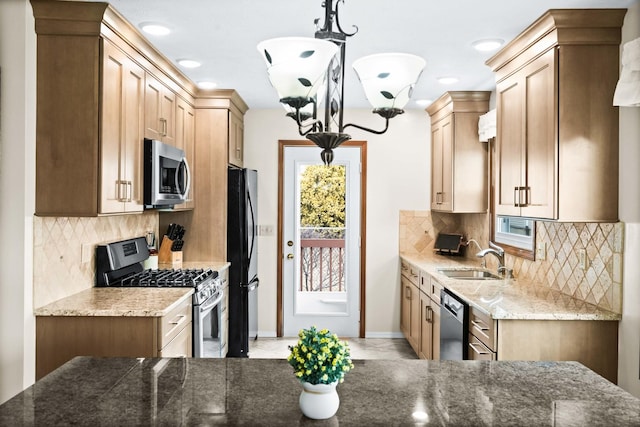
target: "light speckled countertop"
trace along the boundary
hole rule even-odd
[[[552,320],[595,320],[618,321],[622,319],[620,314],[601,309],[593,305],[556,291],[541,284],[519,279],[493,280],[462,280],[448,277],[437,270],[443,267],[457,267],[461,268],[478,267],[478,261],[468,260],[436,255],[426,258],[402,254],[401,258],[436,278],[441,285],[452,291],[472,305],[490,314],[493,319]]]
[[[146,317],[162,317],[187,298],[194,293],[192,288],[123,288],[93,287],[33,310],[36,316],[113,316]],[[182,269],[199,269],[210,268],[216,271],[220,271],[230,266],[230,262],[182,262]]]
[[[34,310],[35,316],[102,316],[161,317],[168,313],[192,294],[195,291],[191,288],[105,288],[93,287]]]
[[[0,406],[0,426],[187,426],[206,425],[287,426],[528,426],[640,426],[640,400],[576,362],[459,361],[395,360],[354,360],[354,369],[337,388],[340,404],[337,415],[325,421],[314,421],[302,416],[298,402],[302,388],[285,359],[215,358],[138,359],[77,357]],[[423,415],[416,419],[417,410]]]

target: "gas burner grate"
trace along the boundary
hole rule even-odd
[[[182,269],[178,270],[173,269],[169,270],[145,270],[128,277],[122,279],[120,286],[133,287],[190,287],[197,288],[199,284],[203,283],[211,278],[217,277],[217,272],[210,269]]]

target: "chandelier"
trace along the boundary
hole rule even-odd
[[[300,134],[322,148],[321,157],[325,165],[330,165],[333,159],[333,149],[352,137],[343,130],[352,127],[376,134],[382,134],[387,131],[390,119],[402,113],[425,66],[425,60],[415,55],[400,53],[387,53],[365,56],[354,61],[353,67],[363,87],[366,96],[373,108],[373,112],[385,119],[383,130],[375,130],[352,123],[343,124],[344,67],[346,46],[346,38],[355,35],[359,29],[355,26],[352,33],[344,32],[339,21],[338,5],[346,0],[325,0],[322,4],[324,8],[324,23],[319,25],[320,18],[315,19],[316,30],[315,38],[299,37],[274,38],[260,42],[257,47],[266,63],[270,82],[277,92],[281,103],[289,116],[295,120]],[[320,107],[323,101],[324,115]]]

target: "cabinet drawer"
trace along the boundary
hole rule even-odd
[[[192,319],[192,312],[191,297],[188,297],[179,305],[166,315],[159,319],[160,325],[159,323],[158,337],[159,349],[163,348],[177,336],[186,325],[191,325]]]
[[[486,346],[476,337],[469,332],[468,343],[468,360],[496,360],[496,353],[492,351]]]
[[[187,323],[188,327],[184,327],[166,346],[159,351],[159,357],[192,357],[192,332],[191,323]]]
[[[486,346],[492,351],[495,351],[497,340],[497,321],[493,320],[488,314],[483,312],[483,311],[471,306],[469,312],[469,333],[476,337]]]
[[[420,286],[419,281],[420,274],[420,270],[411,264],[401,259],[401,274],[405,276],[410,282],[419,287]]]

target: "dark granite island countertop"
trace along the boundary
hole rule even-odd
[[[309,420],[299,411],[298,400],[301,388],[286,360],[264,359],[141,359],[77,357],[0,406],[0,426],[44,426],[77,425],[87,426],[208,425],[293,426],[297,425],[388,426],[412,425],[463,426],[640,426],[640,400],[576,362],[438,361],[412,360],[356,360],[354,369],[338,387],[340,407],[335,417],[324,421]],[[416,420],[412,414],[419,411],[429,417]]]

